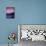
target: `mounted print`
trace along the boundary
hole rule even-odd
[[[15,8],[13,7],[6,7],[6,18],[10,19],[14,19],[15,17]]]
[[[29,24],[22,24],[18,25],[18,38],[20,39],[19,42],[22,40],[26,40],[37,41],[46,41],[46,25],[35,25],[31,24],[33,25]],[[20,36],[20,37],[19,38],[19,36]]]

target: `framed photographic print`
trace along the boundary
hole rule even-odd
[[[15,8],[13,7],[6,7],[6,18],[10,19],[14,19],[15,17]]]

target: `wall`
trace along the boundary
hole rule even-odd
[[[46,0],[1,0],[0,3],[0,44],[4,43],[2,44],[7,43],[8,43],[8,41],[7,37],[10,31],[11,32],[18,32],[17,29],[17,24],[46,24]],[[15,7],[16,11],[15,9],[16,14],[15,19],[7,19],[6,20],[5,9],[8,5],[9,7],[10,5]],[[17,43],[17,40],[16,41]]]
[[[6,43],[7,45],[8,41],[8,34],[11,32],[16,32],[17,35],[17,18],[16,20],[17,17],[14,18],[16,19],[7,19],[6,17],[5,10],[7,6],[11,6],[16,7],[15,3],[16,4],[14,1],[8,0],[4,0],[0,1],[0,44],[5,44]],[[16,41],[17,43],[17,38]]]
[[[46,0],[18,0],[20,1],[17,0],[16,3],[16,13],[18,16],[20,21],[18,21],[19,23],[24,24],[46,24],[46,20],[45,22],[46,16]]]

